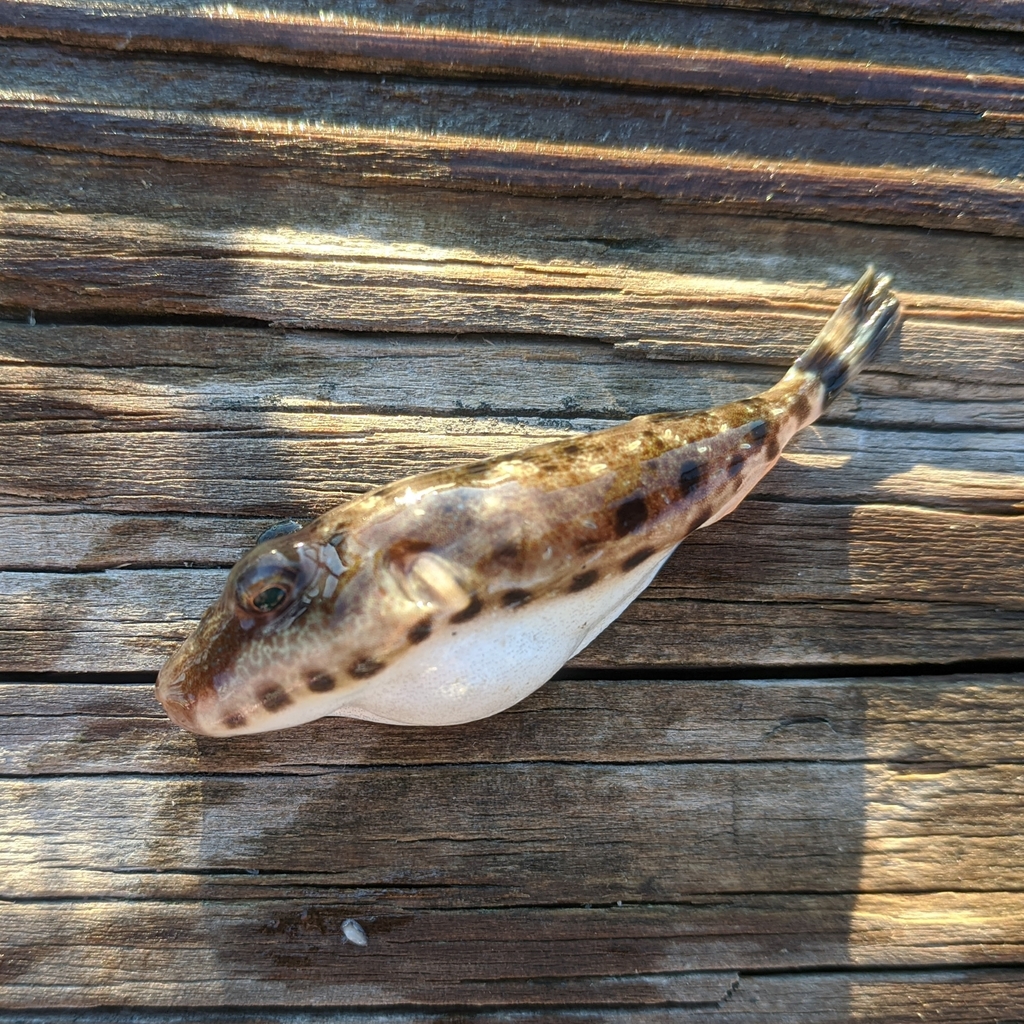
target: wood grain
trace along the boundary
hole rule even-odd
[[[65,44],[108,47],[120,52],[149,51],[237,56],[256,60],[367,73],[477,78],[498,77],[796,99],[874,106],[901,106],[977,112],[1024,112],[1024,79],[1006,74],[980,73],[976,62],[972,70],[908,67],[875,58],[869,67],[861,60],[800,54],[800,49],[826,49],[806,23],[788,37],[788,53],[724,51],[711,46],[672,46],[672,40],[692,34],[694,17],[684,10],[647,11],[640,34],[635,31],[637,10],[633,4],[604,5],[604,11],[566,4],[559,13],[563,31],[537,32],[544,19],[541,5],[522,4],[513,12],[502,11],[500,32],[486,29],[477,21],[471,30],[453,9],[443,20],[417,18],[414,5],[382,7],[378,18],[333,9],[316,14],[278,9],[183,10],[172,4],[108,5],[101,13],[87,7],[6,0],[0,7],[0,37],[59,41]],[[872,41],[885,50],[897,49],[878,31]],[[720,11],[714,19],[720,24],[738,20]],[[928,64],[929,53],[917,50],[917,62]],[[947,42],[943,58],[957,62]]]
[[[844,901],[816,897],[734,903],[720,899],[686,907],[545,909],[361,914],[353,903],[211,901],[203,903],[133,901],[130,926],[124,904],[51,903],[48,915],[54,926],[53,939],[41,947],[34,906],[17,903],[6,908],[11,955],[5,997],[8,1006],[66,1005],[70,985],[82,993],[86,1005],[121,1003],[160,1005],[175,997],[209,1003],[285,1005],[315,1000],[322,1004],[454,1006],[458,1007],[579,1002],[592,1005],[718,1003],[737,984],[735,976],[722,970],[709,978],[700,965],[708,961],[761,965],[827,961],[852,966],[879,962],[881,967],[938,965],[951,956],[992,967],[1019,956],[1019,927],[1008,914],[1020,901],[945,895],[931,900],[915,899],[916,915],[905,897],[862,898],[862,924],[846,938]],[[359,915],[370,941],[364,949],[342,940],[342,921]],[[123,961],[122,935],[131,927],[134,968]],[[957,913],[952,922],[935,927],[926,918],[940,909]],[[640,965],[657,965],[657,973],[635,975]],[[171,937],[187,951],[183,957],[167,944]],[[721,929],[713,944],[703,937],[716,928]],[[882,916],[894,923],[880,929],[876,923]],[[794,947],[778,949],[778,938]],[[565,966],[552,978],[555,963]]]
[[[385,25],[344,17],[336,28],[329,18],[246,16],[239,10],[217,29],[218,18],[152,15],[172,33],[211,32],[236,39],[246,31],[288,36],[289,25],[361,72],[397,67],[387,53],[410,50],[410,67],[427,75],[423,82],[371,82],[364,77],[311,78],[308,74],[184,60],[172,75],[163,60],[139,56],[126,76],[101,57],[12,42],[0,49],[7,87],[0,103],[0,140],[50,149],[196,163],[299,170],[350,185],[430,187],[565,196],[651,197],[750,214],[915,225],[1020,236],[1021,189],[1014,155],[1024,96],[1024,75],[1003,50],[947,40],[929,58],[911,48],[892,58],[937,63],[924,69],[880,63],[877,38],[857,60],[837,60],[826,30],[807,56],[783,46],[780,53],[717,51],[701,33],[702,49],[674,47],[661,35],[624,46],[611,25],[613,42],[537,35],[535,21],[528,36],[446,26]],[[562,76],[559,80],[658,91],[642,99],[501,85],[440,83],[432,75],[500,73],[492,58],[498,51],[513,61],[507,72]],[[123,50],[136,37],[147,50],[155,41],[105,10],[98,39]],[[77,17],[74,8],[8,2],[8,22],[15,27],[32,11],[61,19]],[[662,93],[677,87],[711,94],[709,99],[675,101]],[[259,103],[268,73],[274,76],[274,107]],[[866,118],[857,111],[860,103],[881,104],[885,112]],[[299,40],[288,53],[316,62]],[[831,104],[792,105],[793,98]],[[338,49],[368,54],[345,59]],[[256,42],[242,53],[260,56]]]
[[[671,1007],[618,1009],[611,1007],[516,1009],[514,1019],[529,1024],[544,1021],[579,1024],[627,1020],[650,1024],[721,1022],[790,1021],[797,1012],[809,1024],[835,1024],[849,1020],[850,1013],[856,1013],[858,1020],[917,1023],[922,1017],[945,1024],[989,1024],[994,1010],[1012,1018],[1021,1013],[1020,972],[1006,969],[972,969],[943,971],[885,972],[858,971],[853,979],[848,972],[805,972],[797,974],[748,974],[739,978],[722,1004],[680,1004]],[[194,1011],[133,1009],[107,1010],[75,1010],[74,1020],[86,1024],[180,1024],[195,1020]],[[236,1024],[240,1019],[257,1020],[263,1024],[319,1024],[327,1014],[317,1010],[294,1011],[261,1007],[258,1011],[204,1008],[203,1020],[215,1024]],[[328,1011],[331,1019],[351,1024],[437,1024],[437,1014],[430,1011],[361,1011],[348,1009]],[[29,1011],[0,1013],[3,1024],[46,1024],[64,1015]],[[460,1019],[475,1024],[493,1024],[510,1020],[511,1008],[491,1012],[460,1009]]]
[[[758,12],[773,3],[738,2],[722,4],[604,2],[547,4],[526,0],[511,8],[497,0],[483,0],[475,4],[366,0],[359,4],[341,2],[314,13],[299,0],[280,0],[270,9],[243,5],[213,9],[160,2],[104,5],[102,14],[85,3],[6,0],[0,11],[2,36],[116,47],[120,52],[155,51],[245,55],[251,59],[367,71],[402,70],[415,75],[452,78],[463,74],[483,80],[502,73],[534,78],[601,80],[668,87],[700,83],[677,76],[710,68],[722,55],[738,59],[737,70],[714,84],[734,91],[743,59],[785,57],[859,74],[868,86],[850,100],[870,104],[873,89],[888,87],[884,71],[890,65],[906,72],[950,70],[991,75],[1019,72],[1012,43],[991,33],[957,32],[947,20],[940,31],[903,26],[898,33],[885,30],[902,6],[923,8],[923,3],[887,4],[887,22],[864,19],[856,4],[804,2],[803,11],[820,3],[822,18]],[[944,6],[975,14],[974,28],[997,7],[1018,32],[1023,22],[1011,23],[1015,0],[997,4],[929,4],[934,21]],[[837,46],[835,15],[843,17],[845,5],[853,17],[841,23],[841,46]],[[746,83],[749,94],[767,85],[764,74]],[[804,77],[797,85],[821,85]],[[873,74],[863,66],[868,59],[873,62]],[[743,7],[742,13],[722,8]]]
[[[837,764],[870,761],[920,767],[960,765],[1019,764],[1024,760],[1020,675],[952,675],[828,680],[721,680],[715,681],[555,680],[503,715],[456,729],[386,729],[356,721],[319,720],[293,732],[275,732],[227,741],[198,739],[172,726],[153,699],[151,683],[0,683],[0,710],[5,738],[0,773],[7,777],[108,774],[182,775],[198,770],[217,775],[257,773],[308,774],[329,766],[498,764],[535,762],[604,764],[777,762],[824,761]]]
[[[260,426],[260,413],[289,412],[467,415],[609,420],[662,411],[704,408],[750,395],[774,384],[825,318],[795,309],[800,300],[768,296],[753,282],[743,311],[675,307],[680,338],[596,344],[549,338],[344,335],[339,333],[159,327],[130,328],[0,325],[0,419],[46,429],[43,422],[76,421],[80,429],[244,428]],[[1012,430],[1024,424],[1019,408],[1024,392],[1024,363],[1019,359],[1024,333],[1012,326],[965,325],[952,316],[911,312],[895,343],[829,408],[823,421],[906,427]]]
[[[467,191],[492,191],[522,195],[650,198],[738,213],[922,227],[1024,237],[1023,186],[1017,179],[928,168],[857,167],[825,162],[698,155],[550,142],[522,142],[451,134],[429,137],[393,129],[337,129],[265,119],[251,129],[240,119],[170,119],[163,124],[136,114],[38,111],[28,104],[0,103],[0,141],[63,151],[95,152],[116,156],[192,160],[200,149],[206,163],[224,163],[229,157],[239,165],[287,170],[306,163],[309,151],[316,151],[320,173],[352,187],[411,185]]]
[[[297,175],[205,165],[201,176],[191,167],[162,161],[51,154],[41,181],[37,152],[5,146],[0,176],[8,200],[2,227],[6,256],[0,306],[67,316],[76,314],[245,316],[259,320],[364,331],[507,332],[609,338],[674,337],[695,331],[713,347],[715,337],[749,344],[763,331],[776,340],[801,316],[825,314],[841,290],[873,260],[895,275],[911,312],[959,325],[1018,329],[1022,305],[1016,248],[1013,239],[694,214],[654,202],[589,202],[446,192],[417,193],[411,190],[342,189]],[[744,325],[739,314],[749,310],[765,315]]]
[[[569,1010],[549,1006],[541,1009],[459,1010],[459,1019],[478,1024],[503,1024],[511,1018],[529,1024],[552,1021],[558,1024],[595,1024],[608,1021],[637,1021],[643,1024],[705,1024],[712,1021],[728,1024],[749,1024],[754,1021],[792,1021],[796,1014],[809,1024],[845,1024],[853,1013],[859,1021],[915,1024],[923,1018],[943,1024],[989,1024],[995,1011],[1010,1019],[1022,1013],[1021,983],[1024,972],[1012,969],[979,968],[954,970],[823,972],[744,974],[734,981],[730,992],[720,1003],[680,1004],[669,1007],[590,1007],[578,1004]],[[438,1014],[432,1011],[358,1010],[290,1010],[264,1007],[244,1009],[204,1008],[202,1019],[210,1024],[237,1024],[241,1020],[257,1020],[262,1024],[318,1024],[327,1018],[351,1024],[438,1024]],[[191,1024],[196,1018],[194,1010],[160,1009],[156,1011],[135,1007],[128,1009],[74,1010],[74,1021],[87,1024]],[[59,1011],[0,1011],[2,1024],[46,1024],[66,1018]]]
[[[1024,293],[1021,276],[1024,25],[1018,0],[867,3],[860,0],[546,3],[343,0],[321,13],[296,0],[262,8],[0,0],[0,313],[0,370],[0,1024],[229,1022],[408,1024],[465,1021],[1008,1021],[1022,1017],[1024,588]],[[221,586],[228,565],[276,518],[309,516],[392,478],[659,411],[710,405],[756,392],[780,375],[868,262],[894,274],[907,317],[901,335],[731,518],[687,542],[640,601],[556,680],[504,715],[454,730],[395,730],[331,717],[288,732],[219,742],[173,729],[151,697],[152,674]]]
[[[1021,679],[976,678],[760,684],[556,684],[506,715],[477,724],[468,746],[462,730],[392,730],[363,723],[317,722],[311,738],[251,737],[240,759],[237,744],[186,736],[145,711],[141,687],[7,684],[2,705],[35,742],[28,776],[2,782],[6,808],[4,1005],[161,1004],[183,994],[227,1004],[351,1003],[478,1007],[572,1001],[597,1007],[691,1004],[692,1011],[736,1010],[735,993],[754,999],[831,999],[881,1013],[881,977],[849,990],[828,974],[764,989],[757,973],[830,962],[859,968],[1014,963],[1020,956],[1020,730],[1013,723]],[[916,1012],[952,984],[947,1005],[976,982],[987,999],[1007,1000],[1014,974],[914,976],[925,987],[905,997]],[[458,761],[413,767],[417,743],[448,734]],[[325,772],[316,734],[345,754],[343,771]],[[370,937],[365,951],[342,940],[342,923],[357,918]],[[302,748],[311,761],[282,767],[280,756]],[[357,733],[355,749],[328,734],[339,727]],[[535,748],[496,766],[523,737]],[[117,952],[130,919],[131,965]],[[642,732],[620,731],[627,708]],[[98,744],[116,763],[88,759]],[[779,893],[792,884],[824,891]],[[553,765],[551,749],[571,760]]]

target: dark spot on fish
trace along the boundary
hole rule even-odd
[[[581,591],[586,589],[593,585],[599,579],[599,574],[597,570],[589,570],[574,577],[568,589],[570,593]]]
[[[368,657],[355,661],[349,669],[349,673],[356,678],[369,678],[385,667],[383,662]]]
[[[778,439],[772,435],[768,440],[765,446],[765,454],[768,460],[771,461],[775,459],[779,454],[779,446]]]
[[[291,698],[281,685],[274,684],[259,694],[259,699],[264,708],[271,712],[275,712],[292,703]]]
[[[738,475],[746,461],[746,456],[743,454],[734,454],[730,459],[726,468],[727,474],[730,478]]]
[[[334,677],[325,672],[311,675],[306,684],[311,692],[322,693],[331,691],[335,687],[336,683]]]
[[[802,422],[807,418],[810,412],[810,402],[805,394],[799,394],[793,399],[792,412],[795,417]]]
[[[615,508],[615,528],[617,536],[622,537],[634,532],[645,523],[648,514],[646,504],[642,496],[627,501]]]
[[[564,446],[563,451],[566,455],[575,456],[580,452],[580,446],[574,443],[571,443]]]
[[[519,607],[529,602],[533,596],[530,591],[523,589],[512,589],[505,592],[501,599],[503,606],[511,608]]]
[[[703,468],[701,464],[692,460],[688,460],[682,464],[679,474],[679,485],[682,496],[685,497],[695,488],[700,484],[703,473]]]
[[[244,714],[238,713],[237,713],[226,716],[223,720],[224,726],[231,729],[243,727],[246,723],[247,720]]]
[[[622,562],[622,570],[627,572],[638,566],[655,554],[655,548],[647,547],[639,550]]]
[[[768,424],[763,420],[758,420],[751,424],[748,433],[748,441],[753,445],[757,445],[763,442],[768,433]]]
[[[428,615],[415,624],[409,631],[407,637],[410,643],[415,644],[423,642],[431,635],[432,629],[432,620]]]
[[[452,615],[449,621],[453,623],[462,623],[470,620],[480,613],[483,608],[483,604],[477,595],[473,595],[469,603],[460,611]]]
[[[496,551],[494,556],[495,560],[508,563],[518,563],[519,559],[519,546],[515,543],[507,543],[501,547]]]

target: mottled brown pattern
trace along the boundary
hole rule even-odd
[[[429,542],[411,537],[403,537],[390,546],[388,550],[388,559],[397,565],[405,567],[411,562],[416,555],[428,550],[431,546]]]
[[[195,695],[203,690],[251,723],[266,711],[281,711],[297,691],[316,692],[308,681],[324,665],[347,665],[349,678],[363,682],[443,632],[432,625],[440,621],[456,626],[589,589],[600,579],[616,579],[673,548],[692,531],[729,513],[767,470],[794,432],[823,408],[824,388],[817,376],[796,366],[774,387],[754,398],[691,414],[661,413],[637,418],[613,428],[395,482],[329,512],[302,529],[256,548],[234,568],[224,596],[183,650],[180,679],[173,661],[165,671],[165,695],[176,720],[190,726],[196,717],[185,697],[175,705],[176,689]],[[878,338],[894,323],[895,302],[883,283],[866,298],[876,279],[869,273],[835,314],[804,358],[836,375],[849,376],[849,337],[875,303],[889,302]],[[289,598],[280,612],[247,620],[230,601],[240,579],[262,579],[265,563],[276,567],[273,580],[291,580]]]
[[[810,399],[805,394],[797,394],[794,399],[791,409],[793,417],[801,424],[806,420],[810,413],[811,407]]]

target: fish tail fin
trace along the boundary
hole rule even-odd
[[[808,349],[796,360],[787,377],[809,377],[823,388],[822,408],[827,407],[846,385],[873,357],[879,348],[895,333],[900,321],[900,302],[891,289],[891,279],[888,275],[877,276],[873,267],[869,267],[845,297]]]

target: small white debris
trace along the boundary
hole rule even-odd
[[[368,941],[367,936],[362,926],[354,919],[349,918],[342,923],[342,929],[345,939],[359,946],[366,946]]]

